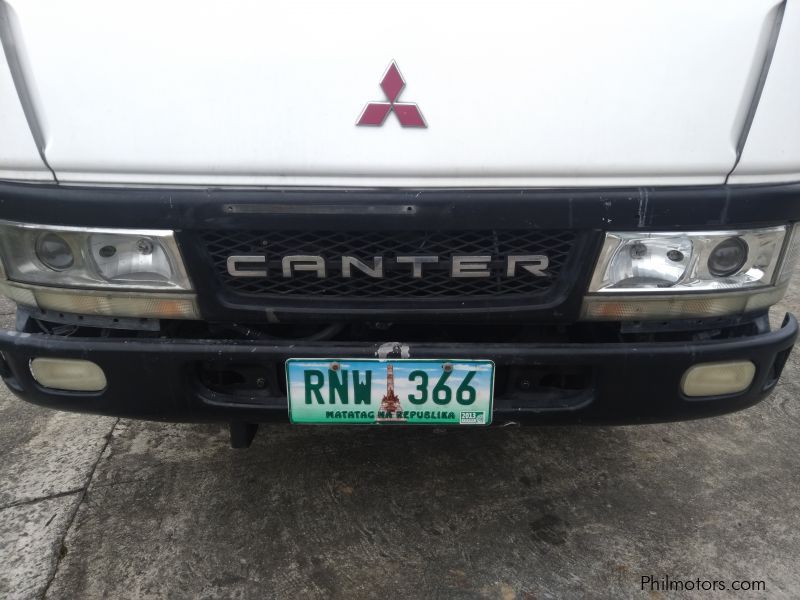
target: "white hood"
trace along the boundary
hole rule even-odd
[[[201,1],[14,0],[5,7],[12,20],[4,35],[13,37],[30,94],[31,113],[41,129],[42,154],[59,181],[160,184],[316,185],[584,185],[722,183],[736,162],[737,146],[757,85],[775,22],[777,0],[661,0],[425,2]],[[401,127],[394,112],[378,128],[355,125],[368,101],[387,101],[379,82],[393,60],[406,81],[397,101],[417,104],[428,127]],[[10,93],[5,79],[0,96]]]

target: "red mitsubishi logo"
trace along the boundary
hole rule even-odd
[[[416,104],[396,102],[404,87],[405,82],[397,67],[396,63],[392,61],[380,84],[389,102],[370,102],[365,106],[357,123],[358,126],[381,126],[390,112],[394,111],[402,127],[427,127],[426,122]]]

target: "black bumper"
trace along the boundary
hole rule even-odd
[[[719,341],[686,343],[474,344],[412,344],[394,347],[410,358],[491,359],[497,364],[498,383],[496,389],[494,424],[572,422],[595,423],[631,423],[654,422],[711,416],[748,407],[763,399],[775,386],[796,337],[799,325],[793,316],[787,315],[781,330]],[[157,420],[186,421],[287,421],[285,385],[280,376],[286,358],[336,357],[349,358],[385,356],[386,344],[332,342],[295,344],[211,340],[68,338],[49,335],[6,332],[0,334],[3,378],[10,389],[26,400],[52,408]],[[753,385],[743,393],[700,400],[685,398],[679,389],[682,376],[692,364],[742,359],[752,360],[757,369]],[[107,375],[108,387],[101,393],[78,393],[43,389],[33,380],[28,365],[34,357],[83,358],[99,364]],[[259,373],[257,389],[234,394],[221,392],[206,382],[208,370],[227,366]],[[545,369],[584,373],[583,384],[558,392],[543,387],[519,389],[518,378]]]

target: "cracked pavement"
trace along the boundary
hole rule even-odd
[[[760,405],[740,413],[703,421],[632,427],[511,428],[462,431],[262,427],[251,450],[231,451],[223,426],[162,424],[48,411],[16,400],[3,386],[0,407],[0,598],[310,597],[323,598],[443,597],[458,598],[669,597],[640,591],[641,576],[766,581],[766,593],[744,597],[793,598],[800,594],[800,527],[800,448],[798,399],[800,360],[795,352],[775,393]],[[787,309],[798,313],[800,286],[796,281],[785,301],[771,313],[776,324]],[[2,302],[0,316],[5,327],[13,327],[13,307]]]

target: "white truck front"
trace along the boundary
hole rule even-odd
[[[0,370],[8,386],[23,398],[55,408],[158,419],[230,421],[234,445],[247,445],[258,422],[466,425],[561,422],[642,422],[712,415],[752,405],[773,389],[798,331],[793,317],[771,332],[767,312],[786,290],[798,245],[800,158],[800,4],[797,0],[642,2],[624,0],[549,2],[132,2],[0,0],[0,251],[3,272],[0,290],[19,305],[18,331],[0,334]]]

